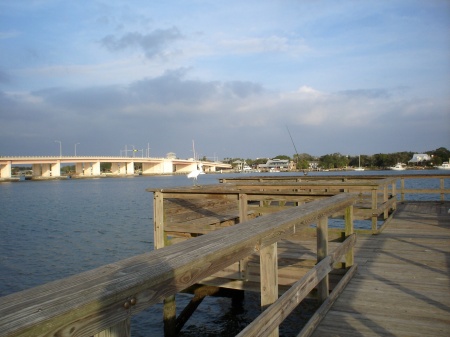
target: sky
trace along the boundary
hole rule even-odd
[[[184,159],[198,156],[210,159],[237,158],[252,159],[306,153],[316,156],[334,153],[353,156],[360,154],[392,153],[401,151],[422,152],[444,147],[450,149],[450,0],[329,1],[313,0],[209,1],[205,0],[149,1],[88,0],[84,1],[34,0],[0,0],[0,156],[60,155],[75,155],[115,156],[133,148],[152,157],[165,157],[169,151]]]

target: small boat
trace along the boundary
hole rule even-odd
[[[405,164],[399,163],[398,162],[395,166],[391,167],[388,168],[391,170],[404,170],[406,169],[404,165]]]
[[[443,162],[443,164],[435,167],[438,169],[445,170],[450,170],[450,163],[448,162]]]
[[[353,170],[358,171],[364,171],[364,169],[365,168],[361,167],[360,160],[360,154],[359,157],[359,167],[358,167]]]

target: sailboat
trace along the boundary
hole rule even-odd
[[[361,167],[360,160],[360,154],[359,157],[359,167],[358,167],[353,170],[358,171],[364,171],[364,169],[365,168]]]

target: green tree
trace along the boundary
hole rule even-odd
[[[288,156],[286,155],[285,155],[277,155],[277,156],[272,159],[290,160],[292,159]]]
[[[339,153],[336,153],[332,154],[328,154],[321,157],[320,156],[319,163],[320,161],[320,166],[325,169],[342,168],[348,166],[349,161],[348,157],[343,155]]]
[[[450,151],[447,149],[443,147],[441,147],[429,153],[429,154],[433,156],[432,159],[433,165],[440,165],[444,162],[448,162],[450,159]]]

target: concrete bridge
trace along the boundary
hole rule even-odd
[[[221,170],[231,169],[231,165],[219,162],[197,161],[191,159],[187,160],[182,159],[131,157],[97,156],[17,156],[13,157],[0,157],[0,179],[7,179],[12,177],[12,167],[20,165],[32,166],[32,177],[60,177],[61,165],[75,165],[75,174],[81,176],[99,176],[103,173],[100,168],[101,163],[111,163],[111,174],[116,175],[134,175],[136,166],[140,167],[143,174],[157,174],[188,173],[196,169],[199,163],[203,164],[203,170],[206,172],[215,172]]]

